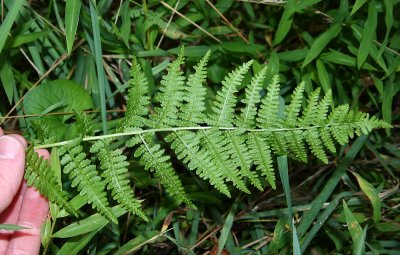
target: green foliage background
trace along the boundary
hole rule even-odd
[[[55,140],[61,141],[74,137],[78,130],[73,124],[71,110],[94,110],[96,114],[95,133],[105,134],[116,125],[121,114],[113,110],[124,110],[132,55],[137,57],[149,82],[149,94],[154,95],[167,66],[178,54],[180,45],[185,45],[186,69],[189,74],[194,64],[210,50],[207,91],[209,97],[214,98],[224,76],[235,67],[251,59],[255,59],[252,67],[255,72],[267,64],[266,85],[278,72],[281,79],[281,100],[288,102],[295,86],[304,80],[307,96],[317,87],[326,92],[332,90],[335,104],[349,103],[352,109],[370,113],[393,125],[394,129],[374,131],[369,137],[361,137],[349,145],[340,147],[337,154],[331,154],[327,165],[312,157],[307,164],[289,161],[280,157],[275,164],[281,176],[276,190],[253,191],[252,195],[237,192],[229,199],[210,190],[201,180],[185,171],[181,176],[184,185],[193,192],[198,206],[197,211],[176,207],[161,190],[156,179],[151,178],[133,159],[129,167],[129,178],[137,185],[136,196],[144,200],[143,209],[149,217],[149,222],[127,215],[120,217],[118,225],[110,223],[87,207],[87,218],[77,225],[73,217],[65,217],[52,206],[52,215],[59,215],[45,222],[43,234],[43,253],[54,254],[119,254],[135,251],[139,254],[201,254],[214,248],[221,251],[224,247],[232,254],[286,254],[290,253],[349,254],[394,254],[399,250],[398,179],[400,160],[398,125],[399,121],[400,17],[399,0],[369,1],[323,1],[319,0],[291,1],[177,0],[165,1],[79,1],[40,1],[4,0],[3,4],[2,21],[0,28],[0,121],[7,132],[22,132],[31,141],[41,139],[38,127],[46,124]],[[58,156],[52,151],[51,164],[57,165]],[[123,212],[116,210],[113,214],[120,216]],[[247,75],[243,87],[251,78]]]

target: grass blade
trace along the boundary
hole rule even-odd
[[[218,255],[221,255],[222,252],[226,243],[232,227],[236,211],[238,207],[239,203],[239,195],[238,197],[232,206],[230,211],[225,220],[224,225],[221,231],[221,234],[218,241]]]
[[[313,223],[323,206],[323,205],[329,198],[339,182],[342,176],[346,171],[346,170],[354,159],[366,141],[368,136],[360,136],[354,143],[349,150],[346,155],[333,173],[321,192],[319,194],[314,200],[311,205],[311,210],[303,214],[301,221],[298,227],[298,235],[300,239],[305,234],[307,230]]]
[[[0,53],[1,53],[11,28],[18,14],[22,8],[25,1],[23,0],[15,0],[12,5],[4,21],[1,25],[0,30]]]
[[[75,38],[76,30],[77,32],[77,27],[79,22],[79,18],[81,6],[81,0],[70,0],[66,1],[65,17],[65,21],[66,29],[65,27],[67,48],[68,54],[71,54],[72,49]]]
[[[372,205],[373,209],[373,218],[376,224],[380,221],[381,217],[381,202],[378,193],[374,187],[368,182],[358,174],[354,172],[351,173],[356,177],[361,189],[366,195],[369,199]]]
[[[351,237],[353,241],[353,254],[358,255],[364,254],[365,249],[365,245],[364,232],[353,214],[348,207],[345,201],[343,199],[343,209],[348,227]]]
[[[301,255],[300,247],[296,229],[294,223],[293,218],[292,201],[291,197],[289,180],[288,171],[288,164],[287,157],[285,156],[279,156],[277,159],[279,172],[287,202],[288,208],[288,217],[289,219],[292,232],[292,236],[293,254],[296,255]]]
[[[352,15],[358,11],[364,4],[367,0],[356,0],[356,1],[352,9],[351,14]]]
[[[362,35],[357,57],[357,64],[359,70],[365,61],[369,53],[370,45],[375,37],[376,36],[377,16],[377,11],[375,5],[375,1],[371,1],[369,4],[368,12],[368,16],[366,21],[364,27]]]
[[[343,192],[338,195],[330,202],[328,206],[320,215],[311,229],[307,234],[305,238],[302,242],[301,248],[301,252],[304,253],[308,246],[316,235],[322,226],[326,221],[331,214],[336,208],[338,205],[340,200],[345,197],[355,195],[355,193],[353,192]]]
[[[318,59],[316,62],[316,65],[318,76],[320,83],[321,87],[322,87],[324,92],[326,93],[327,91],[331,89],[331,82],[328,71],[327,70],[324,64],[321,60]]]
[[[97,72],[100,100],[101,115],[103,132],[105,134],[107,134],[107,129],[106,108],[106,99],[105,95],[106,89],[106,79],[103,66],[102,57],[102,51],[100,33],[98,15],[96,11],[96,7],[94,6],[92,1],[90,1],[90,13],[92,25],[93,32],[93,36],[94,52]]]
[[[313,43],[305,58],[304,63],[303,61],[302,68],[303,68],[313,60],[321,53],[323,49],[325,49],[328,43],[337,36],[341,31],[342,25],[338,23],[332,26],[326,31],[319,36]]]

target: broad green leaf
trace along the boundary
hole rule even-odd
[[[74,82],[69,80],[56,80],[44,83],[28,92],[25,97],[23,102],[26,115],[27,114],[42,114],[48,112],[48,109],[57,106],[57,109],[63,112],[71,112],[74,110],[84,110],[91,109],[93,106],[92,99],[86,90]],[[71,115],[61,116],[43,116],[42,118],[64,121],[71,117]]]
[[[343,53],[335,50],[331,50],[329,53],[325,53],[321,54],[320,59],[326,61],[333,63],[347,66],[356,67],[356,58]],[[368,63],[366,63],[362,66],[362,70],[363,69],[371,71],[376,71],[376,68],[375,68]]]
[[[78,252],[82,250],[90,241],[100,229],[100,228],[87,234],[82,236],[77,236],[73,238],[70,238],[61,248],[57,253],[57,255],[73,255],[78,254]]]
[[[372,42],[375,37],[376,37],[377,17],[377,11],[375,5],[375,1],[371,1],[369,4],[368,12],[368,16],[364,26],[360,44],[357,57],[357,65],[358,69],[360,69],[362,65],[363,65],[369,53],[370,45],[374,42]]]
[[[7,97],[9,103],[11,104],[13,99],[14,91],[16,91],[16,86],[13,72],[9,57],[6,57],[9,55],[8,52],[4,52],[0,54],[0,59],[2,59],[1,63],[0,64],[0,76],[1,82]]]
[[[9,10],[6,17],[2,23],[1,22],[0,31],[0,52],[1,54],[4,45],[8,37],[11,28],[20,11],[21,11],[25,2],[25,0],[16,0],[12,2],[14,3],[13,4]]]
[[[354,4],[352,9],[351,14],[352,15],[358,11],[364,4],[367,0],[356,0],[355,4]]]
[[[98,214],[94,214],[84,219],[71,224],[58,231],[54,233],[53,237],[58,238],[67,238],[76,236],[88,233],[102,228],[107,225],[110,221],[102,215]],[[127,211],[117,206],[112,208],[112,211],[115,216],[119,217]]]
[[[288,4],[285,8],[285,9],[280,20],[275,36],[274,43],[274,45],[281,43],[286,36],[289,31],[291,26],[293,22],[293,17],[294,13],[291,9],[291,6]]]
[[[0,224],[0,230],[9,230],[11,231],[16,230],[29,229],[29,228],[17,225],[11,224]]]
[[[281,216],[278,221],[275,225],[275,227],[272,239],[269,248],[269,252],[273,253],[278,251],[287,245],[288,245],[289,239],[289,232],[288,234],[289,229],[286,226],[288,225],[288,221],[286,216]]]
[[[77,32],[77,27],[79,22],[79,18],[81,7],[81,0],[68,0],[66,1],[65,14],[65,26],[67,48],[68,54],[71,54],[72,49],[75,38],[76,30]]]
[[[323,33],[314,41],[309,50],[302,65],[302,69],[304,67],[317,57],[322,51],[322,50],[326,48],[327,44],[333,39],[341,32],[342,24],[337,23],[332,26],[326,31]]]
[[[323,89],[325,93],[331,89],[331,82],[328,71],[327,71],[325,66],[323,62],[322,61],[318,59],[316,62],[317,71],[320,84]]]
[[[351,173],[356,177],[361,189],[366,195],[369,199],[370,200],[373,207],[373,218],[376,223],[380,221],[381,217],[381,202],[378,193],[375,188],[358,174],[354,172]]]
[[[343,199],[343,209],[350,234],[353,241],[353,254],[356,255],[360,255],[364,254],[365,247],[364,232],[363,230],[357,221],[355,217],[348,207],[345,201]]]
[[[79,85],[72,81],[68,80],[55,80],[39,85],[41,86],[36,87],[26,94],[23,103],[26,115],[27,114],[43,115],[54,111],[61,112],[67,112],[71,113],[74,110],[79,111],[93,108],[92,100],[88,92]],[[58,140],[62,139],[68,134],[66,133],[68,126],[63,123],[73,115],[70,114],[65,115],[57,115],[41,116],[40,119],[48,125],[49,131],[49,137],[54,136]],[[29,120],[34,120],[38,117],[30,117]]]
[[[16,48],[21,46],[22,45],[32,42],[38,39],[43,37],[49,33],[49,31],[42,31],[40,32],[36,32],[25,34],[14,36],[16,37],[9,38],[4,46],[4,49],[12,48]]]
[[[126,242],[121,248],[114,253],[114,255],[122,255],[129,254],[139,249],[145,245],[150,243],[154,241],[163,234],[159,232],[161,231],[152,230],[151,231],[147,231],[143,232],[135,238]]]

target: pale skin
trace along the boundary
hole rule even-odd
[[[29,228],[24,230],[14,231],[10,231],[0,230],[0,255],[11,254],[35,255],[39,253],[40,249],[40,229],[42,224],[48,216],[49,207],[47,199],[42,196],[32,187],[27,187],[26,183],[23,179],[25,164],[25,150],[27,143],[23,137],[18,135],[5,135],[0,127],[0,224],[14,224]],[[49,158],[49,154],[47,150],[41,149],[36,151],[45,158]]]

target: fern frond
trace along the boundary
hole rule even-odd
[[[261,175],[266,177],[266,179],[273,189],[276,189],[275,179],[275,175],[272,163],[271,151],[269,146],[262,134],[252,132],[247,135],[247,139],[246,141],[249,148],[249,152],[253,162],[255,163],[257,169],[261,174]]]
[[[184,78],[183,73],[180,68],[184,61],[184,51],[182,47],[177,59],[169,65],[167,69],[168,73],[163,77],[161,81],[160,92],[155,96],[155,101],[160,103],[160,106],[154,109],[155,114],[151,115],[149,121],[147,122],[149,126],[155,128],[175,126],[178,121],[178,111],[183,101],[185,77]]]
[[[245,90],[245,97],[242,101],[245,105],[245,107],[241,109],[240,115],[236,124],[239,127],[250,128],[255,126],[255,117],[257,113],[257,105],[261,99],[260,93],[266,76],[267,66],[265,66],[257,75],[253,77],[250,83]]]
[[[236,131],[225,131],[224,134],[228,141],[228,148],[231,152],[231,160],[234,160],[241,170],[239,171],[240,175],[248,178],[251,184],[260,190],[263,190],[262,186],[259,180],[257,173],[250,170],[252,163],[251,157],[247,147],[245,143],[245,135]]]
[[[211,109],[213,111],[209,116],[208,123],[213,126],[220,127],[231,127],[234,119],[234,114],[235,110],[236,100],[235,94],[245,75],[248,71],[253,61],[249,61],[236,69],[232,72],[227,75],[222,83],[222,89],[217,92],[216,98]]]
[[[222,176],[233,183],[237,188],[247,193],[250,193],[244,182],[241,177],[238,170],[238,166],[235,161],[229,159],[232,153],[233,154],[231,149],[226,138],[222,132],[218,130],[206,130],[208,131],[201,130],[202,140],[202,145],[204,149],[210,152],[210,159],[215,166],[217,167],[216,171]]]
[[[134,198],[134,194],[129,184],[130,182],[127,175],[128,170],[127,167],[130,164],[126,161],[127,157],[124,155],[122,155],[122,150],[118,149],[112,150],[110,148],[110,140],[99,140],[91,146],[90,151],[92,153],[97,153],[98,157],[100,160],[100,167],[103,171],[101,174],[107,184],[107,189],[111,190],[111,194],[114,199],[119,202],[120,205],[131,212],[137,215],[146,221],[150,220],[141,209],[140,201]]]
[[[204,112],[206,110],[205,103],[206,93],[206,89],[203,85],[206,79],[207,73],[206,65],[210,56],[210,50],[206,54],[194,68],[196,72],[190,75],[188,79],[187,84],[184,89],[184,95],[183,99],[185,103],[181,107],[179,117],[182,121],[182,126],[190,126],[203,123],[205,117]]]
[[[76,122],[76,127],[79,131],[82,136],[92,135],[94,133],[93,130],[94,121],[95,115],[93,114],[88,114],[82,111],[74,111]]]
[[[185,192],[181,182],[178,176],[176,175],[174,170],[170,161],[170,156],[166,155],[164,149],[163,150],[159,144],[154,144],[151,139],[151,135],[143,136],[145,135],[138,135],[141,143],[135,151],[134,156],[140,159],[140,164],[142,164],[146,170],[150,170],[155,172],[156,177],[160,179],[161,184],[163,185],[170,196],[180,203],[183,202],[190,207],[195,208],[195,207]]]
[[[307,101],[307,105],[305,109],[303,110],[302,115],[301,126],[314,125],[315,125],[315,118],[317,115],[317,109],[318,101],[320,93],[320,88],[318,88],[312,92]]]
[[[278,118],[279,104],[279,94],[280,90],[279,85],[279,76],[275,75],[272,80],[271,84],[268,86],[267,93],[265,98],[261,100],[261,105],[257,117],[257,126],[261,128],[280,127],[282,122],[280,118]]]
[[[332,102],[332,91],[330,90],[329,89],[323,98],[318,104],[316,112],[316,114],[314,117],[314,124],[316,125],[320,125],[324,123],[326,121],[329,109]]]
[[[305,83],[301,82],[295,89],[291,97],[291,103],[285,109],[286,123],[285,123],[287,127],[294,127],[297,125],[298,121],[298,117],[301,107],[305,85]]]
[[[68,212],[73,215],[77,216],[77,211],[72,207],[68,201],[68,194],[64,191],[61,188],[57,181],[53,171],[49,165],[48,160],[44,160],[43,157],[39,157],[38,153],[34,151],[32,144],[27,149],[26,154],[26,158],[25,162],[26,166],[24,178],[27,181],[27,185],[35,187],[39,192],[42,195],[48,198],[48,200],[56,204],[61,208],[63,208]]]
[[[310,147],[312,152],[315,156],[326,164],[328,163],[328,159],[323,147],[321,139],[319,137],[317,130],[313,129],[308,129],[310,130],[305,131],[305,134],[306,140]]]
[[[293,154],[295,158],[301,161],[306,162],[307,162],[307,154],[304,143],[303,138],[303,131],[299,130],[293,130],[295,131],[291,131],[287,132],[286,137],[288,141],[288,145],[290,148],[291,153]]]
[[[101,179],[96,170],[96,166],[91,164],[91,161],[87,157],[85,152],[83,152],[83,148],[80,144],[83,138],[79,137],[59,149],[59,154],[61,158],[60,163],[64,166],[63,171],[71,181],[71,186],[76,187],[80,193],[80,195],[87,199],[88,203],[90,203],[92,207],[97,209],[100,214],[117,223],[117,219],[112,212],[106,197],[106,193],[104,189],[105,185],[103,180]]]
[[[127,105],[125,115],[120,124],[117,130],[125,130],[129,129],[143,127],[145,120],[144,116],[148,115],[148,107],[151,97],[147,96],[148,90],[148,81],[143,72],[139,63],[135,57],[134,57],[132,61],[131,74],[131,78],[129,82],[130,88],[128,92],[127,101]]]
[[[165,139],[171,146],[180,161],[187,165],[190,170],[196,171],[197,175],[205,180],[207,180],[219,191],[229,197],[230,197],[230,193],[228,188],[224,182],[222,174],[218,172],[216,166],[210,162],[210,154],[208,150],[200,150],[200,137],[196,133],[187,131],[181,131],[177,132],[172,132],[171,134],[167,135]]]
[[[35,135],[35,137],[32,143],[37,144],[41,144],[52,143],[56,141],[57,139],[56,137],[51,135],[50,129],[48,124],[49,123],[45,121],[40,119],[36,119],[30,123],[34,131]]]

